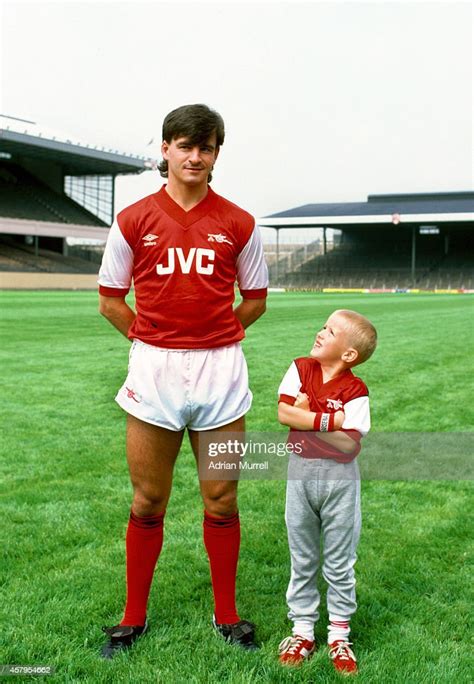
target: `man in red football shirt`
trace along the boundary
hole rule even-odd
[[[240,345],[245,329],[264,313],[268,279],[260,235],[251,215],[213,192],[209,184],[224,136],[224,122],[218,113],[201,104],[184,106],[170,112],[164,120],[161,173],[169,181],[157,192],[120,211],[110,231],[99,276],[100,311],[123,335],[133,340],[127,377],[115,400],[127,413],[127,457],[134,494],[126,537],[127,593],[124,615],[119,625],[103,629],[109,637],[101,652],[106,659],[130,645],[147,629],[146,608],[154,570],[163,542],[163,521],[171,490],[173,470],[186,428],[197,462],[199,455],[199,433],[210,430],[222,434],[243,432],[252,397],[248,386],[247,369]],[[235,585],[240,539],[236,481],[199,480],[204,506],[204,542],[209,558],[214,597],[214,626],[225,640],[248,649],[256,648],[253,623],[240,619],[235,602]],[[136,312],[125,301],[133,280]],[[235,281],[243,298],[240,304],[233,309]]]

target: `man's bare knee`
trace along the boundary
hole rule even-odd
[[[217,517],[225,517],[230,516],[236,513],[238,509],[237,500],[237,491],[227,491],[220,489],[216,489],[203,497],[206,512]]]
[[[143,489],[135,488],[132,506],[133,513],[139,517],[142,517],[152,515],[157,515],[164,512],[166,508],[168,500],[168,497],[158,492],[151,492]]]

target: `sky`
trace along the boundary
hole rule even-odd
[[[367,194],[469,190],[473,188],[473,121],[472,88],[473,6],[472,2],[379,1],[283,2],[146,2],[140,1],[32,2],[0,0],[1,43],[0,64],[1,74],[0,113],[33,120],[42,126],[69,133],[72,139],[159,158],[163,118],[173,107],[201,101],[218,110],[225,120],[226,136],[211,184],[214,190],[260,217],[307,203],[365,201]],[[156,170],[133,177],[117,178],[116,211],[161,187],[163,181]]]

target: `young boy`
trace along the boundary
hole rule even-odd
[[[356,659],[349,642],[350,619],[356,608],[354,567],[360,530],[360,481],[356,457],[360,450],[360,440],[371,429],[367,386],[350,369],[366,361],[376,348],[377,333],[371,322],[357,312],[339,309],[333,313],[317,335],[309,357],[298,358],[290,366],[279,387],[278,419],[281,423],[290,427],[289,442],[301,444],[290,457],[286,505],[286,520],[291,558],[291,576],[286,596],[289,609],[288,617],[293,623],[292,635],[282,641],[279,648],[280,663],[287,665],[298,665],[311,656],[315,650],[314,627],[317,620],[320,597],[315,581],[320,559],[320,539],[322,535],[324,556],[322,574],[328,585],[327,602],[330,623],[328,629],[329,653],[336,670],[344,674],[356,674],[357,668]]]

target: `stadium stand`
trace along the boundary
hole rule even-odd
[[[0,165],[0,207],[1,215],[15,218],[59,222],[69,224],[93,225],[108,227],[107,224],[72,200],[53,191],[19,166],[11,165],[7,169],[4,165]]]
[[[89,251],[86,245],[95,241],[105,241],[114,213],[115,179],[118,174],[136,174],[156,167],[156,160],[75,142],[23,119],[0,115],[0,287],[28,287],[28,274],[32,274],[31,282],[37,287],[48,287],[49,282],[58,287],[58,274],[68,275],[63,279],[75,287],[73,275],[78,273],[78,286],[96,287],[96,277],[100,260],[100,251],[93,247]],[[74,238],[79,245],[71,248],[67,238]]]
[[[7,236],[0,236],[0,270],[23,273],[33,273],[37,272],[50,273],[97,273],[98,267],[96,263],[72,256],[65,256],[52,250],[40,249],[36,255],[34,247],[19,243]]]
[[[299,251],[278,259],[269,267],[271,285],[290,288],[385,289],[474,289],[474,192],[409,195],[369,196],[367,204],[307,205],[258,220],[259,224],[279,230],[307,226],[319,227],[324,233],[322,254],[319,241],[306,248],[306,252]],[[329,227],[337,231],[332,241],[326,248],[326,231]]]

